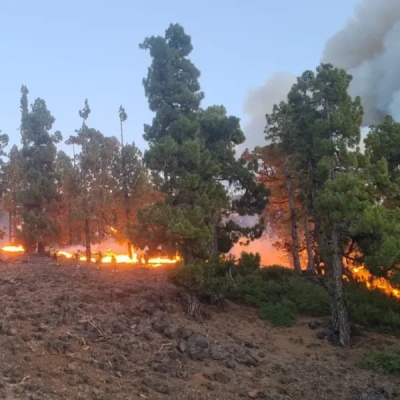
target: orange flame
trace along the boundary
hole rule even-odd
[[[7,245],[0,248],[0,250],[1,250],[5,252],[18,253],[24,252],[26,250],[20,245],[16,246],[12,245]]]
[[[377,289],[385,293],[386,295],[396,297],[394,298],[400,299],[400,290],[391,285],[390,282],[383,278],[379,278],[375,277],[363,266],[356,267],[350,268],[350,270],[353,276],[357,281],[365,283],[367,288],[371,290]]]
[[[108,252],[108,254],[102,257],[101,262],[103,264],[117,263],[118,264],[138,264],[139,260],[138,256],[134,252],[132,260],[128,254],[116,254]],[[175,264],[180,261],[180,257],[178,255],[173,258],[166,258],[162,257],[150,258],[147,263],[153,266],[157,266],[169,264]],[[66,258],[71,259],[75,257],[75,254],[67,251],[59,250],[57,254]],[[86,261],[87,259],[85,255],[79,254],[79,261]],[[97,260],[96,257],[92,257],[91,260],[94,264]]]

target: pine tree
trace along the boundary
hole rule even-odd
[[[3,167],[3,179],[4,187],[3,204],[9,216],[9,231],[8,233],[10,242],[15,242],[17,231],[17,226],[22,222],[19,207],[18,195],[22,189],[24,180],[23,175],[24,175],[23,171],[24,165],[21,151],[15,144],[11,149],[8,155],[8,161]]]
[[[325,267],[325,286],[329,291],[333,325],[339,332],[341,344],[345,347],[350,347],[350,329],[344,297],[342,277],[346,238],[348,238],[347,220],[342,220],[346,215],[337,216],[333,213],[329,214],[323,204],[330,196],[331,191],[328,182],[335,182],[337,171],[350,166],[351,159],[347,150],[360,142],[360,129],[363,113],[359,98],[352,99],[347,92],[352,77],[344,71],[329,64],[321,64],[315,72],[307,71],[300,76],[288,95],[288,110],[290,118],[290,130],[279,129],[273,138],[280,143],[284,151],[294,163],[299,175],[299,185],[306,210],[313,220],[319,256]],[[337,201],[340,208],[341,198],[332,197],[332,202]]]
[[[28,90],[24,85],[21,90],[21,124],[22,146],[22,156],[24,160],[24,187],[21,193],[21,199],[23,211],[23,222],[22,239],[27,249],[32,250],[37,247],[38,254],[43,255],[45,251],[45,245],[56,237],[59,230],[53,217],[57,214],[57,197],[55,179],[56,144],[62,139],[60,132],[50,133],[55,120],[48,109],[44,100],[37,98],[29,111],[28,106]]]
[[[88,150],[87,127],[86,122],[89,116],[91,111],[87,100],[86,98],[83,109],[79,110],[79,116],[83,119],[81,131],[79,135],[80,137],[83,150],[83,154],[82,169],[84,186],[83,205],[85,225],[85,236],[86,258],[87,263],[91,263],[91,229],[90,222],[89,199],[88,174]]]
[[[7,174],[5,170],[5,164],[3,158],[2,160],[2,156],[5,156],[4,148],[7,146],[9,138],[6,134],[2,134],[0,130],[0,199],[2,199],[6,191],[7,187]],[[5,232],[3,232],[0,228],[0,238],[1,240],[4,236]]]
[[[188,58],[192,50],[191,39],[179,24],[170,24],[163,37],[149,37],[139,46],[150,52],[152,63],[143,82],[150,109],[155,113],[152,125],[146,125],[144,137],[149,142],[149,148],[144,155],[145,164],[153,173],[153,180],[163,198],[145,209],[138,215],[138,222],[132,234],[134,240],[144,236],[153,247],[162,243],[171,251],[178,250],[186,266],[196,266],[219,255],[218,243],[227,242],[229,249],[243,231],[231,217],[232,213],[241,214],[253,214],[262,210],[267,200],[267,193],[263,185],[256,185],[253,174],[243,159],[236,160],[234,147],[245,140],[238,117],[228,116],[223,105],[201,109],[201,102],[204,96],[199,85],[200,72]],[[189,291],[189,315],[198,315],[198,302],[193,291]],[[260,223],[255,229],[248,229],[249,238],[253,238],[262,231]],[[231,197],[228,189],[241,194],[235,198]]]

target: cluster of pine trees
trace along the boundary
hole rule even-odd
[[[350,327],[344,295],[343,278],[347,274],[346,261],[364,265],[375,275],[399,283],[400,240],[400,125],[389,116],[380,125],[372,127],[363,142],[360,132],[364,112],[359,98],[351,98],[347,91],[352,78],[348,73],[329,64],[321,64],[316,70],[303,73],[289,92],[286,101],[276,105],[266,117],[266,144],[239,156],[234,147],[246,141],[238,118],[228,115],[224,106],[201,107],[204,96],[199,83],[200,72],[189,59],[192,48],[191,39],[179,24],[171,24],[162,36],[147,37],[139,47],[149,52],[152,61],[143,83],[150,110],[155,114],[151,125],[145,125],[144,136],[149,148],[142,155],[135,145],[124,143],[123,124],[128,115],[122,107],[118,110],[121,127],[120,139],[106,136],[89,126],[90,108],[87,100],[79,113],[83,125],[65,142],[72,147],[72,157],[56,148],[62,138],[59,132],[51,133],[54,119],[43,100],[38,98],[29,108],[27,87],[21,89],[21,147],[14,146],[6,155],[7,135],[0,135],[1,166],[0,187],[3,208],[10,213],[10,236],[22,241],[27,249],[43,252],[45,245],[53,242],[68,244],[85,243],[89,260],[91,243],[103,240],[112,226],[119,239],[141,246],[162,244],[167,251],[181,253],[185,266],[194,266],[192,273],[199,273],[198,267],[228,251],[242,236],[250,240],[261,236],[267,224],[279,233],[281,245],[291,252],[295,270],[301,272],[301,253],[306,255],[307,269],[320,277],[319,281],[328,292],[333,322],[343,346],[350,346]],[[267,216],[266,222],[260,217],[254,226],[244,228],[234,221],[237,215]]]
[[[130,215],[132,211],[156,197],[155,190],[152,186],[140,152],[134,144],[123,145],[114,137],[106,137],[99,131],[88,126],[87,121],[90,115],[90,109],[87,100],[79,114],[82,119],[82,126],[65,142],[72,147],[72,157],[57,148],[57,144],[64,139],[59,131],[52,133],[52,129],[55,119],[42,99],[37,99],[29,106],[28,89],[22,85],[20,106],[21,110],[21,147],[14,145],[8,153],[3,152],[8,140],[6,135],[2,136],[3,161],[1,167],[1,192],[2,208],[9,213],[9,231],[2,234],[9,236],[12,241],[22,242],[28,252],[37,250],[39,254],[43,254],[47,245],[55,244],[60,245],[87,244],[87,252],[90,253],[90,244],[100,242],[110,234],[110,227],[115,230],[118,239],[127,239],[127,229],[133,221]],[[123,132],[123,122],[128,118],[122,107],[119,113],[121,124],[121,137]]]
[[[252,238],[262,234],[262,221],[249,229],[240,227],[231,216],[249,214],[260,214],[267,202],[267,191],[264,186],[255,182],[254,173],[243,159],[237,159],[234,147],[245,140],[238,118],[228,115],[223,106],[201,107],[203,97],[198,80],[200,73],[187,57],[192,50],[191,40],[180,25],[171,25],[162,37],[149,37],[139,47],[149,51],[152,61],[147,77],[143,82],[150,109],[154,112],[153,124],[144,126],[144,137],[150,147],[143,155],[134,144],[124,144],[123,125],[128,115],[121,105],[118,113],[121,125],[120,140],[115,137],[107,137],[89,125],[91,111],[87,99],[79,113],[83,125],[64,142],[71,146],[72,157],[57,148],[57,143],[63,140],[61,132],[51,132],[55,119],[42,99],[37,99],[29,107],[28,90],[24,85],[21,90],[21,147],[13,146],[1,164],[1,190],[2,208],[10,214],[9,236],[22,243],[27,250],[43,254],[48,244],[86,245],[86,259],[91,260],[91,243],[102,242],[111,232],[117,239],[143,247],[147,245],[154,248],[161,244],[168,253],[180,252],[186,262],[197,259],[205,259],[222,251],[227,252],[242,235]],[[1,151],[7,144],[8,138],[4,135],[0,137]]]
[[[292,253],[294,269],[301,271],[301,253],[306,255],[307,269],[321,275],[320,281],[329,293],[334,328],[340,333],[341,345],[350,347],[350,328],[343,287],[343,278],[351,272],[349,266],[364,265],[374,276],[386,278],[399,285],[400,239],[399,177],[400,165],[400,124],[389,116],[379,125],[371,127],[363,142],[361,136],[363,110],[360,98],[351,98],[348,89],[352,78],[348,73],[329,64],[322,64],[314,71],[306,71],[297,80],[288,94],[286,101],[275,105],[271,114],[266,115],[266,145],[246,153],[245,158],[259,167],[258,181],[267,184],[271,191],[269,213],[269,222],[281,236],[281,245]]]

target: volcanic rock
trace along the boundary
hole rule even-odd
[[[320,322],[313,320],[315,321],[310,321],[308,324],[309,328],[312,330],[314,330],[320,326],[321,324]]]
[[[189,355],[192,360],[202,360],[206,359],[209,355],[209,343],[206,337],[200,334],[196,333],[195,332],[188,340],[188,351]]]

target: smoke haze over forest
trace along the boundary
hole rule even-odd
[[[344,27],[327,40],[320,60],[325,63],[331,63],[346,70],[353,75],[353,80],[349,91],[352,96],[361,96],[364,108],[364,127],[381,122],[385,115],[389,114],[400,120],[400,75],[397,68],[400,57],[400,9],[398,0],[363,0],[355,8],[353,17],[345,23]],[[265,114],[271,111],[273,105],[285,99],[288,91],[295,80],[295,76],[288,72],[279,72],[270,77],[266,83],[250,92],[244,103],[244,111],[248,117],[248,121],[244,128],[247,138],[245,146],[251,149],[255,146],[263,144],[263,131],[265,124]],[[315,66],[310,64],[309,69],[313,70]]]

